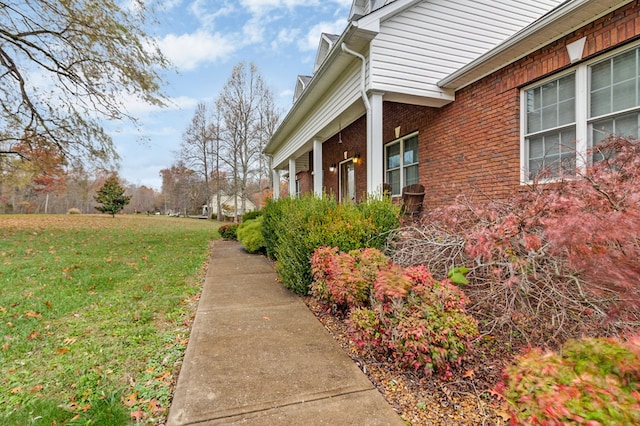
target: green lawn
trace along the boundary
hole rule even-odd
[[[120,216],[76,215],[54,216],[0,216],[0,424],[17,425],[87,424],[104,425],[128,424],[137,420],[147,423],[160,423],[166,417],[179,364],[186,348],[190,323],[199,297],[209,242],[217,236],[217,223],[204,220],[150,216]]]

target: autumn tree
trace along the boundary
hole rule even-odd
[[[185,165],[183,161],[178,161],[169,168],[160,170],[160,175],[162,178],[162,190],[165,200],[165,213],[170,210],[183,212],[185,215],[199,209],[205,201],[205,197],[204,182],[196,172]]]
[[[125,190],[121,184],[117,174],[114,173],[109,176],[99,190],[94,198],[101,205],[95,207],[98,211],[111,214],[113,217],[125,207],[130,201],[131,197],[126,195],[125,194]]]
[[[216,102],[216,106],[222,115],[224,126],[221,133],[225,148],[225,161],[230,169],[233,193],[240,196],[242,206],[235,206],[236,221],[238,214],[242,214],[246,209],[247,189],[249,180],[253,177],[261,177],[264,163],[262,148],[275,129],[279,120],[279,114],[276,109],[271,91],[267,86],[254,64],[247,65],[243,62],[233,68],[232,74],[223,89]]]
[[[105,162],[118,158],[112,140],[102,127],[103,120],[134,119],[126,110],[125,101],[132,97],[154,105],[163,105],[165,97],[160,93],[161,80],[159,72],[168,65],[152,38],[143,30],[151,17],[151,11],[143,0],[124,2],[113,0],[75,1],[43,0],[8,0],[0,4],[0,156],[9,154],[26,155],[15,148],[25,134],[29,134],[35,152],[41,142],[55,145],[57,151],[68,159]]]

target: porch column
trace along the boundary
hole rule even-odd
[[[296,191],[296,164],[295,159],[291,158],[289,160],[289,196],[290,198],[294,198],[297,196]]]
[[[273,200],[275,200],[279,199],[280,193],[279,195],[280,183],[280,174],[278,170],[274,169],[272,169],[272,176],[273,186],[272,190],[273,192]]]
[[[322,142],[317,139],[313,141],[313,183],[314,193],[316,197],[321,197],[323,193],[323,180],[324,170],[322,169],[323,157],[322,146]]]
[[[367,194],[382,194],[382,187],[384,180],[384,162],[383,131],[383,94],[379,92],[374,92],[369,95],[370,110],[367,116]]]

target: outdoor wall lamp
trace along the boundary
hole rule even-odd
[[[360,161],[361,157],[359,153],[355,154],[355,155],[353,159],[353,163],[355,164],[358,164]]]
[[[332,163],[329,168],[330,173],[331,172],[334,172],[336,169],[336,164],[334,163]]]

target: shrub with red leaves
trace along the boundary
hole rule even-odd
[[[547,425],[573,424],[598,425],[623,425],[640,424],[640,340],[637,336],[625,342],[612,339],[596,338],[567,341],[559,353],[550,352],[534,349],[516,359],[515,364],[506,369],[503,380],[495,390],[508,401],[512,424]]]

